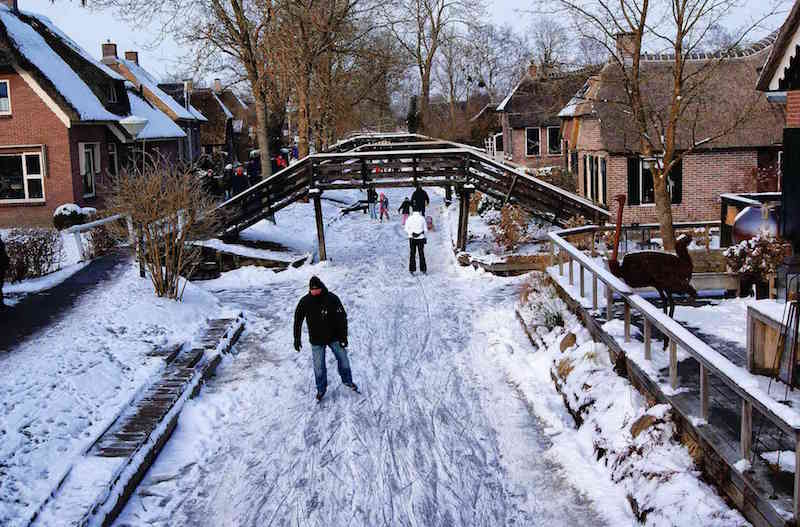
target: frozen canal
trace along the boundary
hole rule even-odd
[[[601,524],[594,506],[564,480],[561,467],[550,460],[548,436],[529,404],[507,380],[504,366],[491,355],[532,352],[512,313],[520,279],[492,278],[455,266],[440,199],[432,194],[432,212],[439,230],[431,235],[427,246],[429,275],[412,277],[407,271],[408,244],[395,213],[389,223],[379,224],[358,213],[334,222],[333,208],[328,204],[328,254],[332,262],[275,275],[253,270],[239,270],[208,285],[225,303],[243,308],[249,321],[235,356],[227,359],[197,399],[188,404],[174,435],[124,511],[116,525],[300,526],[571,525]],[[352,375],[364,394],[360,396],[341,386],[332,355],[328,353],[329,392],[322,404],[316,404],[310,347],[304,332],[302,352],[293,351],[291,326],[294,307],[315,273],[341,298],[349,314]],[[298,204],[278,216],[278,225],[296,222],[296,230],[307,238],[314,231],[311,204]],[[403,194],[394,191],[389,197],[395,210]]]

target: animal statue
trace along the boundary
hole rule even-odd
[[[664,313],[672,318],[675,309],[674,294],[687,294],[694,299],[698,293],[690,283],[693,271],[693,264],[687,249],[692,240],[691,236],[683,235],[676,240],[676,253],[652,250],[631,252],[627,253],[621,263],[617,260],[621,230],[623,211],[626,201],[626,196],[622,194],[614,198],[619,204],[613,252],[611,257],[608,261],[609,269],[613,275],[624,280],[631,288],[648,287],[655,287],[662,301]]]

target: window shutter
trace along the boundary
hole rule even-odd
[[[680,204],[682,201],[682,164],[683,158],[673,167],[669,177],[673,183],[671,199],[671,204]]]
[[[608,204],[607,195],[607,161],[605,157],[600,159],[600,178],[602,189],[602,204]]]
[[[588,156],[584,155],[583,158],[583,180],[584,196],[590,199],[590,195],[588,179]]]
[[[80,173],[82,176],[86,174],[86,164],[85,147],[85,143],[78,143],[78,152],[80,169]]]
[[[95,173],[99,174],[101,171],[101,167],[102,163],[101,161],[100,144],[98,143],[93,145],[94,153]]]
[[[629,157],[627,165],[628,189],[628,203],[631,205],[640,205],[639,170],[640,161],[638,157]]]

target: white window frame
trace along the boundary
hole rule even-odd
[[[9,108],[8,111],[0,111],[0,116],[12,115],[12,103],[11,96],[10,81],[6,79],[0,79],[0,84],[5,84],[6,86],[7,95]]]
[[[85,192],[84,176],[85,178],[87,170],[86,161],[86,148],[88,147],[92,148],[92,156],[96,166],[91,174],[92,182],[92,193],[83,193],[83,198],[88,198],[95,197],[97,193],[97,180],[96,175],[100,173],[102,165],[100,151],[100,142],[78,142],[79,154],[79,165],[80,167],[81,183]]]
[[[541,129],[537,127],[525,127],[525,157],[541,157],[542,142],[541,139]],[[534,154],[529,154],[528,149],[528,130],[537,130],[538,134],[538,153]]]
[[[40,149],[39,151],[24,151],[7,154],[0,152],[0,157],[21,157],[23,176],[23,182],[25,198],[21,199],[0,199],[0,204],[42,203],[46,202],[46,190],[44,182],[45,178],[45,157]],[[39,158],[40,170],[40,174],[29,176],[27,170],[26,156],[36,156]],[[29,198],[28,180],[40,180],[42,189],[42,198]]]
[[[563,148],[561,138],[561,126],[546,126],[547,142],[547,154],[550,156],[560,156],[563,152]],[[550,137],[550,129],[557,129],[559,132],[559,137],[558,152],[551,152]]]
[[[119,154],[116,143],[112,142],[109,142],[107,148],[108,152],[109,164],[108,168],[109,174],[115,177],[119,175],[119,167],[118,158]],[[113,153],[113,166],[114,170],[115,171],[111,172],[112,162],[112,151]]]
[[[109,103],[117,103],[118,101],[118,97],[116,87],[116,85],[112,82],[109,87]]]
[[[660,156],[655,156],[644,158],[640,157],[639,162],[639,206],[648,207],[655,207],[655,203],[654,188],[653,191],[653,202],[644,202],[644,193],[643,178],[644,162],[654,162],[658,163],[664,157]],[[654,186],[654,176],[653,178],[653,188]],[[652,170],[651,172],[651,178],[652,176]]]

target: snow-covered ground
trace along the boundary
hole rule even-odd
[[[358,213],[330,223],[326,233],[329,262],[275,274],[263,270],[241,269],[205,284],[226,304],[244,309],[249,322],[235,355],[226,359],[198,398],[188,403],[172,438],[117,521],[117,526],[171,525],[630,525],[634,521],[624,495],[616,489],[603,493],[606,481],[587,476],[581,483],[600,490],[575,487],[568,479],[570,472],[590,474],[598,470],[594,461],[579,455],[564,468],[566,457],[555,450],[552,435],[568,428],[570,418],[549,381],[536,394],[562,424],[543,424],[531,401],[510,377],[533,351],[513,312],[521,278],[500,278],[456,265],[447,228],[431,233],[427,247],[429,275],[411,277],[407,271],[408,244],[397,219],[381,225]],[[317,273],[342,300],[349,312],[352,372],[364,395],[355,394],[340,385],[333,358],[328,355],[329,393],[320,406],[316,402],[310,350],[306,339],[300,354],[292,349],[292,317],[297,300],[306,292],[310,275]],[[278,213],[277,226],[287,237],[314,232],[310,205],[298,204]],[[439,196],[432,193],[431,213],[438,225],[445,225]],[[388,195],[392,202],[399,202],[400,192]],[[327,209],[326,224],[334,218]]]
[[[0,526],[26,525],[29,517],[57,485],[75,458],[82,453],[109,424],[123,407],[163,365],[163,359],[149,355],[159,349],[188,340],[206,323],[206,318],[217,316],[221,307],[214,296],[190,283],[186,289],[183,304],[155,297],[149,280],[140,279],[132,266],[97,290],[83,296],[65,316],[17,346],[0,354],[0,513]]]

